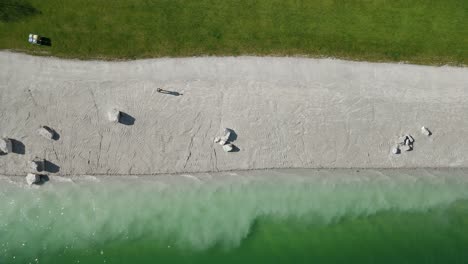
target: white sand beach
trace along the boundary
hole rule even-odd
[[[53,175],[119,175],[200,172],[274,168],[369,168],[468,167],[468,68],[420,66],[399,64],[352,62],[331,59],[238,57],[169,58],[122,62],[80,61],[32,56],[0,51],[0,137],[13,139],[15,152],[0,156],[0,175],[25,175],[30,169],[28,162],[35,158],[45,159],[54,165]],[[227,153],[212,139],[221,135],[224,128],[232,128],[238,136],[233,142],[239,151]],[[402,151],[398,156],[391,153],[400,135],[410,134],[415,140],[412,151]],[[127,114],[124,124],[109,121],[108,114],[114,108]],[[48,126],[57,132],[58,139],[51,140],[39,135],[37,131],[40,126]],[[421,133],[421,126],[429,128],[433,135],[427,136]],[[158,87],[174,93],[170,94],[157,93]]]

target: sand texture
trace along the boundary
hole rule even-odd
[[[355,62],[327,59],[248,57],[158,59],[122,62],[73,61],[0,52],[0,136],[13,139],[15,153],[0,155],[0,175],[25,175],[30,169],[27,162],[35,158],[45,159],[48,170],[59,175],[119,175],[217,171],[274,168],[359,168],[468,167],[468,68],[415,66],[411,65]],[[226,152],[213,138],[223,136],[223,128],[230,128],[235,132],[233,136],[234,151]],[[400,136],[410,134],[414,139],[413,149],[397,155],[391,153]],[[56,132],[52,140],[37,134],[40,126],[47,126]],[[109,114],[114,109],[121,111],[121,123],[110,121]],[[424,135],[420,129],[423,125],[433,132],[431,136]]]

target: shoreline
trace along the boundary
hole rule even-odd
[[[236,171],[212,172],[182,173],[141,175],[51,175],[38,186],[28,184],[25,180],[23,175],[0,175],[0,185],[6,187],[9,183],[20,188],[34,189],[43,188],[40,185],[44,184],[52,188],[69,185],[92,184],[130,184],[135,183],[144,184],[159,184],[166,187],[205,187],[210,186],[227,187],[233,185],[248,185],[266,181],[272,184],[298,184],[305,182],[320,184],[354,184],[359,182],[364,183],[371,181],[382,182],[405,182],[409,184],[414,184],[421,180],[437,186],[451,182],[465,183],[468,178],[468,168],[402,168],[380,169],[345,169],[341,168],[325,169],[295,168],[291,169],[242,170]]]
[[[63,178],[86,177],[107,177],[111,178],[113,177],[117,178],[122,177],[157,177],[174,176],[210,174],[224,174],[251,173],[293,171],[331,172],[338,171],[358,172],[365,171],[383,171],[381,172],[390,171],[412,172],[419,171],[442,171],[446,172],[457,171],[468,172],[468,167],[410,167],[390,168],[369,167],[365,168],[355,167],[346,168],[342,167],[332,168],[319,168],[297,167],[282,167],[280,168],[245,169],[238,169],[218,171],[208,171],[186,172],[163,173],[141,174],[98,174],[74,174],[52,173],[45,171],[41,174],[49,174]],[[25,175],[23,174],[0,174],[0,177],[13,178],[19,177],[19,178],[23,179]]]
[[[0,73],[0,136],[14,139],[25,145],[23,153],[0,156],[0,174],[25,175],[28,171],[27,162],[36,157],[45,159],[58,167],[51,175],[134,175],[256,170],[291,168],[318,169],[468,168],[468,144],[462,135],[468,134],[468,96],[467,90],[468,69],[448,66],[437,67],[402,64],[351,62],[333,59],[254,57],[233,57],[169,58],[116,62],[66,60],[5,52],[0,52],[0,63],[6,70]],[[238,136],[234,144],[240,148],[237,153],[225,153],[213,140],[225,128],[232,128]],[[392,155],[391,150],[400,135],[410,134],[416,138],[413,151]],[[132,124],[115,124],[107,120],[107,113],[114,107],[134,118]],[[36,129],[43,124],[52,128],[61,136],[57,141],[49,141],[37,135]],[[434,133],[429,137],[422,135],[419,129],[425,125]],[[156,92],[157,87],[180,94],[176,96]]]

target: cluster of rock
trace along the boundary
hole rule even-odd
[[[399,154],[403,151],[407,152],[408,151],[412,151],[415,140],[414,139],[410,134],[405,134],[407,135],[400,136],[397,143],[396,144],[392,149],[392,153],[395,154]],[[432,132],[427,128],[423,126],[421,129],[421,133],[426,136],[428,136],[432,135]]]
[[[37,184],[41,184],[45,182],[48,177],[47,175],[42,173],[46,170],[46,163],[44,159],[36,157],[28,163],[31,173],[28,173],[26,177],[26,182],[30,185]],[[56,131],[51,128],[47,126],[41,126],[37,131],[38,135],[39,135],[49,140],[55,140],[57,135]]]
[[[46,164],[46,160],[36,157],[28,162],[28,167],[30,171],[26,177],[26,181],[29,185],[38,184],[42,184],[48,179],[48,175],[43,172],[47,171]],[[47,126],[41,126],[36,131],[38,135],[46,139],[51,140],[57,140],[59,137],[55,130]],[[13,141],[8,138],[0,138],[0,154],[7,154],[13,152]],[[110,122],[120,123],[123,113],[117,109],[113,108],[108,113],[108,118]],[[224,148],[229,150],[229,147]]]
[[[409,151],[413,150],[414,138],[410,135],[409,134],[399,137],[399,139],[397,143],[392,150],[392,153],[395,154],[400,154],[402,150],[403,151]]]
[[[29,185],[38,184],[42,184],[48,177],[47,175],[43,174],[40,173],[44,171],[45,171],[45,160],[37,157],[30,161],[29,162],[29,168],[31,171],[31,173],[27,173],[26,180]]]
[[[222,147],[225,152],[229,152],[233,151],[234,147],[234,145],[230,142],[231,134],[234,133],[231,129],[225,127],[223,136],[219,137],[215,137],[214,142],[215,143],[217,143],[222,146]]]
[[[40,173],[46,170],[46,163],[44,159],[35,158],[28,162],[30,173],[28,173],[26,177],[26,181],[29,185],[36,184],[42,184],[49,176]],[[15,148],[14,144],[16,144],[12,139],[8,138],[0,138],[0,153],[5,155],[6,154],[13,153]],[[37,134],[49,140],[56,140],[58,135],[54,130],[47,126],[42,126],[37,129]]]
[[[46,172],[46,161],[43,159],[37,157],[32,160],[28,162],[28,167],[31,172],[26,175],[26,180],[29,185],[36,184],[42,184],[49,177],[42,172]],[[57,140],[59,137],[55,130],[47,126],[42,126],[37,129],[37,134],[46,139],[51,140]],[[0,138],[0,154],[7,154],[13,152],[13,141],[8,138]],[[117,123],[123,122],[121,121],[123,113],[117,109],[113,108],[108,113],[108,117],[109,121]],[[227,145],[222,147],[227,151],[231,151],[230,144],[225,144]]]

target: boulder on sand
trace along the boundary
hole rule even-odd
[[[223,145],[223,150],[226,152],[231,152],[233,149],[233,145],[229,143],[230,144],[227,144]]]
[[[7,154],[13,151],[13,144],[11,140],[7,138],[0,138],[0,152]]]
[[[225,128],[223,132],[223,136],[219,137],[215,137],[214,142],[220,144],[225,152],[229,152],[233,151],[235,147],[230,142],[236,139],[236,135],[234,131],[232,129],[226,128]]]
[[[424,126],[421,128],[422,135],[423,134],[427,136],[430,136],[432,134],[430,130]]]
[[[114,108],[110,111],[109,111],[108,115],[109,121],[114,122],[116,123],[120,121],[121,113],[121,112]]]
[[[414,139],[411,135],[407,134],[403,136],[401,136],[399,137],[398,141],[398,145],[402,146],[410,146],[412,150],[413,142],[414,144]]]
[[[400,136],[398,140],[398,144],[403,145],[405,145],[408,138],[406,137],[408,136]]]
[[[36,158],[29,162],[29,165],[30,169],[34,172],[40,172],[44,170],[45,168],[45,161],[42,159]]]
[[[28,173],[26,177],[26,183],[27,181],[28,185],[39,184],[41,181],[41,176],[39,174],[29,173]]]
[[[225,128],[224,130],[224,134],[221,138],[221,141],[225,141],[226,142],[230,141],[231,134],[232,130],[228,128]]]
[[[38,134],[45,138],[50,139],[48,140],[53,140],[54,136],[54,131],[48,127],[42,126],[37,131]]]
[[[412,150],[412,146],[409,144],[405,145],[404,145],[400,148],[404,151],[411,151]]]

